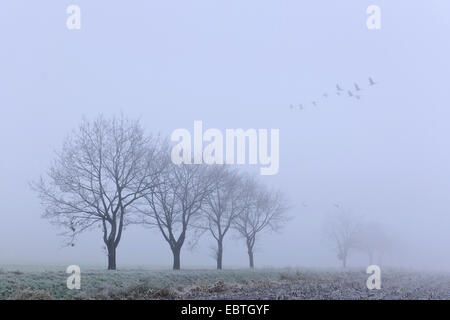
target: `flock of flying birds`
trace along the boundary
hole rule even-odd
[[[354,89],[345,89],[340,86],[340,84],[336,84],[336,90],[335,94],[338,96],[346,96],[349,98],[360,100],[361,98],[361,91],[365,90],[356,82],[354,84]],[[305,109],[308,104],[299,104],[296,106],[293,104],[291,104],[290,107],[291,110],[296,109],[302,110]],[[370,87],[374,86],[379,83],[374,81],[370,76],[368,79],[368,84]],[[314,100],[309,104],[315,107],[319,105],[319,104],[318,100]],[[322,94],[322,99],[327,99],[331,96],[326,92]]]

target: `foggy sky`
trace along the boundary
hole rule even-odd
[[[290,213],[293,219],[280,234],[272,234],[260,239],[255,257],[256,266],[339,266],[339,261],[322,238],[322,225],[326,216],[335,210],[333,204],[338,202],[355,212],[385,225],[401,244],[402,252],[388,263],[414,268],[450,269],[450,217],[449,78],[450,72],[449,3],[442,1],[388,1],[384,0],[320,1],[205,1],[61,1],[30,1],[14,0],[0,3],[0,106],[2,122],[0,128],[0,217],[0,264],[79,264],[104,265],[106,261],[101,234],[96,231],[84,234],[74,248],[62,248],[63,240],[58,234],[60,230],[41,218],[42,208],[29,183],[44,174],[68,133],[77,126],[84,115],[91,118],[101,113],[112,115],[122,112],[132,118],[140,118],[148,132],[169,134],[178,127],[192,130],[194,120],[202,120],[205,128],[249,128],[280,129],[280,170],[277,176],[263,177],[263,181],[281,188],[292,200],[294,206]],[[126,230],[118,249],[117,265],[150,265],[170,267],[172,257],[168,246],[158,231],[132,226]],[[206,234],[198,247],[190,252],[185,244],[182,254],[182,267],[215,266],[209,247],[214,243]],[[224,267],[248,265],[245,244],[229,235],[225,242]],[[373,3],[382,8],[382,30],[372,32],[366,28],[366,8]],[[81,7],[82,30],[69,31],[66,27],[66,7],[74,3]],[[348,89],[356,81],[364,88],[361,101],[333,95],[336,82]],[[319,99],[319,106],[302,111],[289,109],[290,104],[308,103]],[[366,265],[365,257],[350,256],[349,265]],[[368,76],[381,83],[368,89]],[[319,97],[325,92],[332,96],[326,101]]]

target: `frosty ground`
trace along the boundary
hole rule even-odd
[[[145,269],[126,269],[115,271],[107,271],[96,268],[82,268],[80,290],[69,290],[66,285],[67,275],[64,267],[38,267],[4,266],[0,268],[0,299],[239,299],[243,300],[250,299],[262,300],[267,299],[450,299],[450,273],[440,272],[424,272],[386,268],[382,268],[382,290],[367,290],[366,283],[368,276],[364,269],[355,268],[346,270],[340,269],[311,269],[299,268],[247,270],[243,269],[225,270],[184,270],[180,271]]]

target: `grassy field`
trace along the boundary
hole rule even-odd
[[[117,271],[108,271],[95,268],[81,268],[81,290],[67,290],[66,281],[68,276],[65,272],[65,267],[35,267],[5,266],[0,269],[0,299],[450,299],[450,275],[443,273],[426,273],[392,269],[382,273],[382,290],[367,290],[366,285],[367,275],[363,269],[259,269],[253,270],[243,269],[216,271],[218,270],[183,270],[179,271],[146,269],[125,269]]]
[[[0,299],[8,299],[21,298],[24,293],[32,294],[34,292],[43,297],[47,296],[53,299],[60,299],[119,298],[126,298],[126,292],[146,288],[162,295],[164,290],[172,289],[179,290],[194,285],[202,286],[221,281],[238,284],[244,284],[249,281],[280,280],[281,270],[260,270],[256,271],[246,270],[228,270],[224,271],[210,270],[183,270],[179,271],[161,270],[126,269],[117,271],[108,271],[93,267],[81,271],[81,290],[67,290],[66,281],[69,275],[65,273],[65,267],[40,267],[6,266],[0,269]]]

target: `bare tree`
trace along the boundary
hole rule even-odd
[[[156,226],[160,231],[165,240],[167,241],[173,254],[173,270],[179,270],[181,266],[181,249],[186,239],[189,226],[195,225],[201,217],[201,208],[204,202],[205,198],[211,190],[213,178],[207,165],[198,165],[182,164],[178,165],[170,163],[166,170],[159,176],[158,182],[152,192],[145,196],[146,207],[139,209],[143,215],[143,223],[152,226]]]
[[[333,246],[333,248],[336,252],[338,260],[341,261],[344,268],[347,266],[347,261],[350,250],[359,248],[361,244],[361,239],[363,228],[363,223],[361,218],[341,208],[341,210],[335,214],[329,217],[325,225],[325,235],[327,239]]]
[[[361,239],[358,245],[358,249],[368,255],[370,265],[373,264],[376,253],[381,261],[381,256],[386,253],[390,251],[392,245],[390,236],[387,233],[384,227],[379,223],[374,222],[370,222],[363,225],[363,232],[361,235]]]
[[[243,212],[244,208],[242,193],[242,186],[240,178],[237,171],[232,170],[225,166],[217,166],[213,168],[216,172],[215,178],[212,184],[212,192],[208,193],[205,199],[205,204],[202,209],[203,215],[205,218],[202,224],[204,229],[208,230],[215,240],[217,245],[214,249],[215,258],[217,263],[217,269],[222,269],[223,253],[223,243],[225,236],[230,229],[235,219]]]
[[[31,185],[37,192],[45,209],[43,217],[49,219],[53,223],[65,228],[63,234],[69,238],[69,244],[73,244],[77,235],[91,228],[98,226],[102,229],[104,242],[108,253],[108,269],[112,270],[116,269],[116,250],[122,237],[123,230],[127,224],[132,204],[143,197],[154,187],[155,179],[162,168],[158,140],[145,136],[144,132],[138,121],[131,121],[123,117],[106,119],[102,115],[91,122],[84,119],[78,129],[73,131],[65,141],[61,152],[57,153],[54,163],[50,168],[45,179],[41,177],[40,181]]]
[[[287,219],[286,213],[288,209],[287,201],[284,196],[280,191],[270,190],[256,181],[254,178],[248,177],[242,186],[242,190],[244,205],[244,210],[236,218],[233,222],[233,227],[246,242],[250,268],[254,268],[254,252],[256,240],[261,233],[265,231],[276,231],[280,229],[283,224]]]

